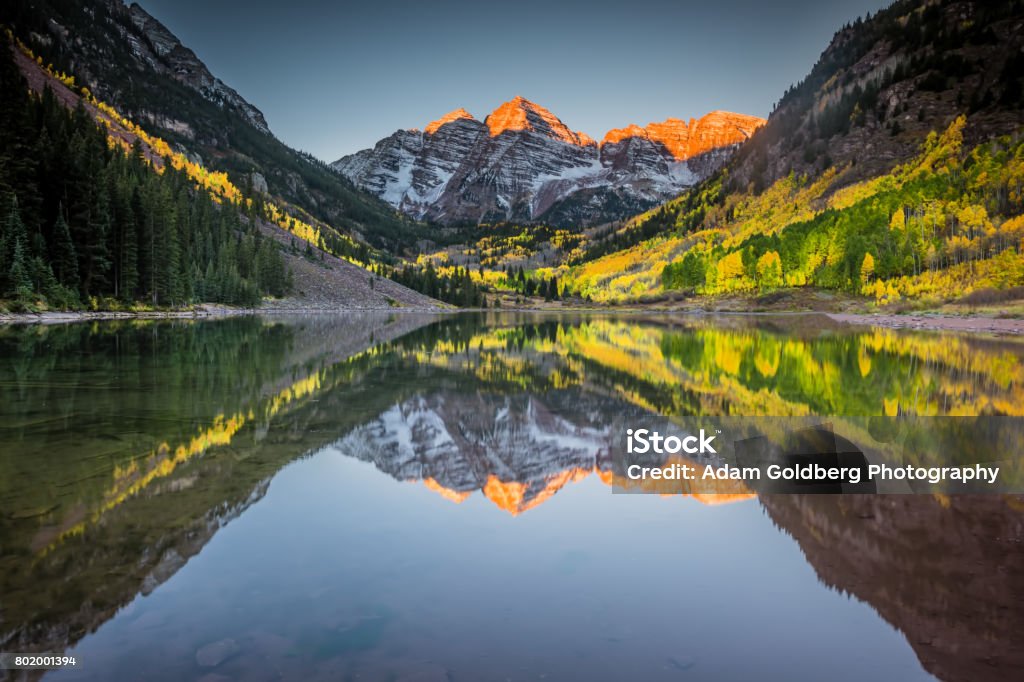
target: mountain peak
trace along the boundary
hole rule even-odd
[[[425,128],[425,133],[430,134],[434,134],[438,129],[447,124],[455,121],[464,119],[475,120],[472,114],[465,109],[460,107],[431,122]]]
[[[584,133],[571,131],[560,119],[547,109],[518,95],[511,100],[502,104],[493,111],[485,120],[493,138],[506,131],[530,130],[561,141],[579,146],[593,145],[595,141]]]
[[[758,127],[766,122],[766,119],[756,116],[738,113],[722,110],[713,110],[698,120],[705,123],[714,122],[723,122],[731,125],[744,126],[748,126],[752,125]]]
[[[678,118],[669,118],[659,123],[652,122],[643,127],[633,124],[626,127],[610,130],[602,141],[601,146],[623,142],[631,138],[643,138],[662,145],[676,160],[681,161],[720,147],[737,144],[745,140],[766,121],[760,117],[717,110],[696,119],[691,118],[688,122]]]
[[[331,167],[359,186],[413,217],[446,224],[508,220],[534,220],[546,214],[554,220],[587,224],[605,222],[645,210],[709,175],[727,160],[733,148],[761,124],[761,119],[717,111],[698,119],[669,119],[642,127],[635,124],[610,132],[600,146],[584,134],[570,130],[554,113],[520,95],[501,104],[481,122],[463,108],[455,109],[412,135],[400,131],[364,150],[337,160]]]

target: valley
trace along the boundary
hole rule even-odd
[[[259,110],[219,79],[171,32],[139,6],[104,0],[88,11],[55,1],[49,11],[58,19],[40,34],[28,7],[13,6],[10,38],[19,69],[39,98],[50,90],[65,108],[85,107],[123,154],[139,153],[158,174],[166,163],[239,218],[237,230],[270,247],[265,262],[278,261],[292,283],[268,286],[241,260],[236,275],[205,273],[208,255],[180,252],[192,240],[178,217],[163,240],[178,241],[169,272],[146,282],[125,274],[126,238],[107,229],[105,244],[88,245],[91,227],[54,197],[57,191],[11,176],[1,186],[42,194],[23,199],[17,210],[25,238],[6,207],[7,269],[14,263],[13,241],[21,241],[22,277],[3,281],[7,313],[86,309],[172,309],[207,303],[294,309],[429,307],[659,306],[674,309],[807,309],[895,314],[953,309],[964,296],[997,297],[1002,306],[959,305],[961,314],[1016,315],[1015,288],[1024,284],[1021,242],[1024,207],[1024,122],[1021,115],[1020,2],[982,7],[969,2],[899,3],[842,27],[806,77],[784,93],[767,119],[717,110],[698,118],[616,127],[599,139],[573,130],[547,108],[518,95],[479,119],[460,107],[422,127],[396,131],[373,146],[326,165],[277,141]],[[108,283],[98,297],[86,280],[70,287],[59,272],[57,214],[69,225],[79,274]],[[124,87],[125,68],[145,75],[143,89]],[[238,276],[232,290],[205,284]],[[89,40],[67,41],[72,26]],[[222,115],[232,122],[227,130],[213,121]],[[124,54],[116,68],[109,55]]]
[[[516,3],[297,3],[185,0],[4,0],[0,12],[0,668],[17,652],[75,657],[80,667],[0,670],[0,679],[23,682],[361,680],[384,682],[551,680],[1003,680],[1021,678],[1024,565],[1024,0],[879,0],[685,3],[522,0]]]

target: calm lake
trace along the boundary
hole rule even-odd
[[[1004,680],[1024,677],[1024,497],[997,495],[756,495],[739,484],[718,495],[614,495],[610,456],[631,416],[1024,415],[1024,341],[849,327],[820,316],[689,317],[492,314],[437,316],[362,313],[335,317],[246,317],[212,321],[116,322],[0,328],[0,652],[69,652],[79,662],[75,669],[5,673],[13,679],[86,680],[741,680]]]

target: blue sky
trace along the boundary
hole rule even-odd
[[[280,2],[221,0],[140,0],[140,4],[175,33],[223,80],[264,112],[273,131],[288,144],[328,161],[369,146],[399,128],[421,127],[451,110],[463,106],[480,119],[501,103],[519,94],[548,108],[572,128],[600,139],[608,129],[676,117],[686,119],[719,109],[766,116],[785,89],[807,73],[836,30],[844,23],[889,4],[872,0],[764,2],[745,0],[710,0],[698,3],[649,0],[580,2],[523,0],[500,2],[430,2],[295,0]]]

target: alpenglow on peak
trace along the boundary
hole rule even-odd
[[[373,147],[339,159],[330,166],[360,187],[415,218],[442,223],[484,223],[509,220],[585,225],[616,219],[647,209],[678,194],[720,168],[735,148],[765,122],[759,117],[716,111],[690,121],[674,118],[644,126],[633,125],[609,131],[599,143],[584,133],[574,131],[549,110],[519,95],[497,107],[481,121],[464,108],[456,109],[429,123],[423,130],[399,130]]]
[[[500,105],[485,119],[491,136],[495,137],[506,131],[530,130],[567,143],[583,146],[596,144],[594,140],[584,133],[571,131],[557,116],[545,108],[518,95],[511,100]]]
[[[433,134],[441,127],[451,122],[463,119],[475,120],[472,114],[463,108],[458,108],[431,122],[424,128],[424,132],[428,134]]]

